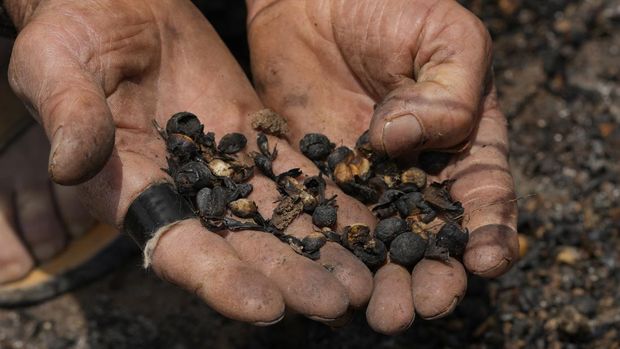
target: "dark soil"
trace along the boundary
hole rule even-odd
[[[389,337],[376,334],[366,325],[363,312],[358,313],[347,327],[335,330],[292,314],[273,327],[260,328],[222,318],[192,296],[142,270],[138,259],[100,281],[54,300],[32,307],[0,311],[0,348],[272,348],[276,347],[367,348],[462,348],[620,348],[620,184],[620,0],[567,1],[563,0],[478,0],[465,3],[489,25],[495,41],[495,61],[496,81],[502,104],[510,122],[512,165],[520,199],[519,233],[528,246],[524,256],[507,275],[493,282],[471,277],[467,296],[452,316],[436,321],[416,320],[411,329],[399,336]],[[212,1],[213,8],[206,6],[207,13],[241,59],[247,60],[242,31],[233,28],[243,28],[243,14],[227,12],[222,1]],[[228,20],[235,20],[238,27],[233,27]]]

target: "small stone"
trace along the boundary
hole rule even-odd
[[[570,246],[561,246],[556,256],[556,261],[562,263],[569,265],[574,265],[582,258],[580,250],[574,247]]]

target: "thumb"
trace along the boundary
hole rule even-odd
[[[477,18],[471,15],[460,18],[458,22],[449,24],[443,21],[429,19],[427,26],[418,40],[419,45],[413,60],[413,76],[403,77],[381,101],[375,109],[370,126],[370,140],[375,149],[392,157],[397,157],[416,151],[428,149],[443,150],[461,149],[468,139],[477,122],[481,101],[490,71],[491,53],[491,42],[487,31]]]
[[[9,68],[9,78],[12,87],[38,121],[43,125],[51,144],[48,168],[51,179],[57,183],[67,185],[79,184],[93,177],[103,168],[112,151],[114,144],[115,125],[101,85],[92,74],[85,70],[72,52],[62,45],[54,45],[54,39],[45,33],[35,32],[27,27],[16,40]]]

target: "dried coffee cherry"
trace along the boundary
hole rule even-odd
[[[176,133],[182,134],[187,136],[191,138],[196,141],[202,136],[203,132],[203,126],[200,122],[198,118],[194,114],[187,112],[180,112],[173,115],[168,121],[166,125],[166,133],[169,135]]]
[[[391,244],[389,253],[391,262],[407,267],[411,267],[421,260],[424,256],[427,244],[427,240],[426,240],[417,234],[407,232],[396,237]]]
[[[346,158],[353,155],[353,151],[345,146],[340,146],[331,152],[327,158],[327,165],[330,171],[333,172],[338,163],[344,162]]]
[[[307,253],[311,253],[319,250],[322,246],[324,246],[327,241],[326,237],[321,233],[317,232],[313,232],[304,238],[302,240],[303,251]]]
[[[337,219],[337,208],[330,204],[324,204],[316,207],[312,215],[312,221],[314,225],[320,228],[327,227],[331,227],[335,226]]]
[[[238,133],[229,133],[222,137],[218,145],[218,151],[225,154],[233,154],[238,152],[246,146],[247,141],[246,137],[242,134]]]
[[[166,141],[166,146],[168,153],[172,154],[175,159],[180,162],[185,162],[195,157],[199,154],[200,150],[199,146],[188,136],[178,133],[168,134]]]
[[[387,250],[384,244],[380,240],[376,239],[371,239],[361,246],[355,247],[353,251],[356,256],[372,270],[374,270],[378,268],[384,264],[387,258]]]
[[[181,166],[174,175],[175,184],[180,194],[187,195],[194,195],[201,189],[205,187],[212,187],[217,183],[217,179],[211,172],[205,163],[197,161],[192,161]]]
[[[326,158],[331,152],[334,149],[335,145],[324,135],[316,133],[311,133],[305,135],[300,141],[300,149],[303,154],[307,157],[312,160],[322,160]]]
[[[456,257],[460,256],[464,253],[469,237],[467,230],[463,230],[457,223],[451,222],[447,222],[441,229],[437,234],[436,239],[436,243],[438,246],[446,248],[451,256]]]
[[[256,216],[258,211],[256,203],[252,200],[246,198],[242,198],[236,200],[229,203],[228,206],[233,214],[241,218],[252,218]]]
[[[223,187],[217,186],[212,189],[207,187],[200,190],[196,197],[196,204],[199,212],[202,217],[222,217],[225,215],[228,202],[228,191]]]
[[[408,231],[409,230],[409,226],[405,220],[398,217],[392,217],[379,221],[375,229],[374,236],[378,239],[382,241],[387,245],[398,236]]]

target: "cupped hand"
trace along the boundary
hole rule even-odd
[[[336,1],[268,0],[248,0],[249,37],[255,86],[263,103],[288,117],[292,130],[291,142],[296,143],[307,132],[320,132],[330,136],[331,140],[351,147],[362,132],[369,128],[371,142],[376,151],[395,157],[413,159],[423,150],[441,150],[455,153],[450,163],[434,179],[456,179],[450,191],[454,199],[461,201],[465,209],[464,223],[470,232],[470,240],[462,261],[468,271],[484,277],[496,277],[507,271],[517,258],[516,217],[515,193],[508,163],[508,146],[506,120],[499,108],[491,72],[491,40],[483,24],[473,15],[454,1],[416,0],[340,0]],[[394,333],[408,328],[414,319],[414,311],[424,318],[431,319],[448,315],[464,295],[466,287],[465,270],[459,261],[452,258],[448,264],[424,259],[411,272],[395,264],[388,264],[376,273],[373,294],[367,310],[368,321],[375,330],[385,333]]]
[[[166,155],[164,143],[153,126],[153,120],[163,126],[172,113],[186,110],[197,114],[208,130],[213,131],[220,137],[229,132],[251,133],[249,115],[263,107],[243,72],[205,19],[190,1],[159,0],[155,1],[118,0],[90,1],[44,0],[32,2],[12,2],[9,10],[20,30],[11,59],[10,76],[12,86],[43,126],[51,142],[49,172],[54,181],[65,184],[80,183],[83,201],[98,219],[121,227],[128,208],[136,197],[153,184],[172,181],[162,169],[166,167]],[[218,235],[207,231],[197,219],[186,219],[170,227],[156,245],[152,258],[152,267],[161,277],[195,293],[219,312],[232,318],[259,324],[274,323],[283,316],[285,305],[307,316],[324,321],[331,321],[345,315],[349,306],[361,306],[368,302],[372,288],[372,277],[364,265],[341,247],[331,243],[323,249],[318,263],[301,256],[269,234],[249,231]],[[263,215],[269,216],[277,197],[275,184],[258,174],[251,180],[255,190],[250,197],[260,205]],[[297,166],[309,174],[317,173],[313,165],[280,140],[279,157],[273,166],[277,173]],[[339,219],[340,225],[359,221],[373,223],[374,219],[365,207],[342,195],[338,197],[338,204],[349,208]],[[303,237],[314,229],[306,216],[295,221],[287,233]],[[253,147],[255,135],[248,137]],[[330,264],[331,273],[322,266]]]

